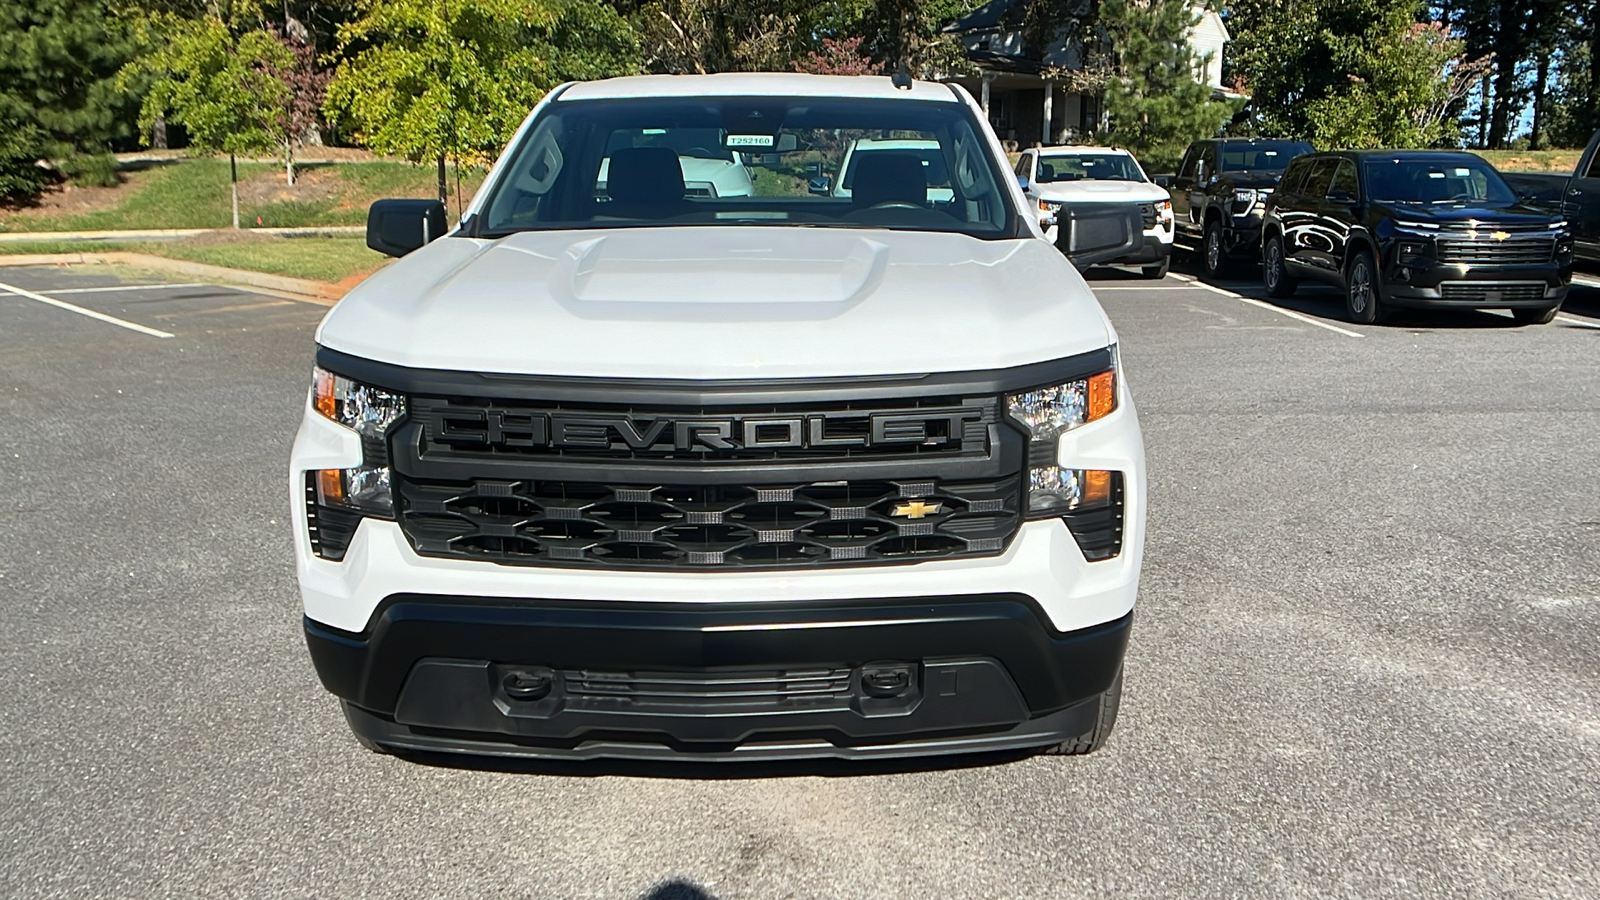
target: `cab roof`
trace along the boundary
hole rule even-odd
[[[912,100],[958,102],[958,94],[947,84],[914,80],[908,90],[897,89],[888,76],[835,76],[792,73],[720,73],[709,75],[651,75],[622,77],[570,84],[556,97],[556,101],[611,99],[638,99],[656,97],[814,97]]]

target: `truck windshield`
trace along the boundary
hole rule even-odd
[[[1455,203],[1489,203],[1509,205],[1516,203],[1516,195],[1492,166],[1474,157],[1473,156],[1423,159],[1393,157],[1368,159],[1364,164],[1369,199],[1382,202],[1446,204]]]
[[[1040,184],[1086,180],[1109,180],[1142,182],[1146,180],[1132,158],[1121,154],[1050,154],[1041,156],[1035,181]]]
[[[476,235],[496,236],[516,231],[693,225],[782,225],[946,231],[986,238],[1014,237],[1023,231],[1006,189],[1008,172],[1000,167],[980,126],[964,104],[951,102],[803,97],[699,97],[552,101],[505,156],[469,226]]]
[[[1309,145],[1297,142],[1259,142],[1243,145],[1223,145],[1220,149],[1219,171],[1263,170],[1270,171],[1282,171],[1296,157],[1313,151]]]

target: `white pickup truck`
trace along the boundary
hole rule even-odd
[[[760,74],[626,78],[560,87],[533,111],[454,230],[437,201],[380,201],[370,210],[368,244],[400,258],[349,293],[317,329],[316,369],[288,471],[305,633],[315,667],[366,747],[563,758],[615,757],[717,760],[898,756],[1028,747],[1082,754],[1103,745],[1115,719],[1144,542],[1146,491],[1141,435],[1111,326],[1072,263],[1045,240],[978,108],[959,87],[897,79]],[[676,129],[692,129],[703,156],[758,154],[771,170],[756,197],[688,192]],[[804,172],[869,139],[930,141],[950,196],[934,198],[924,148],[860,154],[847,198],[810,194]],[[1079,217],[1072,256],[1114,259],[1141,239],[1138,220],[1109,209]]]

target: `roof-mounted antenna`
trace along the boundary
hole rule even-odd
[[[891,80],[894,87],[901,90],[910,90],[912,87],[912,79],[907,66],[903,59],[899,65],[897,70],[892,76]]]

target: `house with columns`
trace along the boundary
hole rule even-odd
[[[1066,24],[1046,47],[1029,46],[1020,26],[1026,0],[992,0],[943,29],[962,43],[967,60],[977,74],[954,75],[943,79],[961,84],[978,99],[998,137],[1021,148],[1050,144],[1069,143],[1105,129],[1102,96],[1085,70],[1092,57],[1105,58],[1113,51],[1091,24],[1099,0],[1067,0]],[[1223,44],[1229,39],[1225,24],[1217,11],[1196,8],[1201,17],[1188,36],[1196,56],[1205,60],[1195,76],[1221,94]]]

